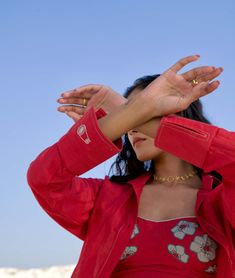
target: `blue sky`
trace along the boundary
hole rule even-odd
[[[196,1],[172,0],[157,1],[151,0],[141,1],[135,0],[103,1],[67,1],[57,0],[45,1],[13,0],[0,2],[0,34],[1,38],[0,49],[0,83],[1,105],[0,115],[1,133],[1,154],[0,158],[1,180],[1,188],[0,217],[1,221],[0,238],[0,267],[41,267],[76,263],[83,243],[52,221],[37,204],[26,182],[26,173],[29,163],[44,149],[58,140],[72,125],[72,121],[56,111],[57,105],[56,100],[61,92],[90,83],[106,84],[121,93],[137,78],[143,75],[160,73],[180,58],[192,54],[200,54],[202,59],[194,65],[212,65],[225,67],[220,80],[222,84],[216,92],[203,99],[206,114],[214,124],[230,130],[235,130],[234,114],[235,66],[234,52],[235,46],[234,25],[235,1],[200,0]],[[106,162],[84,176],[103,177],[108,171],[110,162]]]

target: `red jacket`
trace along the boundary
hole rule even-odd
[[[80,178],[79,176],[119,152],[121,148],[121,139],[114,143],[104,136],[98,127],[96,115],[93,109],[90,109],[81,120],[76,123],[57,143],[43,151],[30,166],[28,173],[28,181],[35,196],[42,207],[52,218],[66,229],[84,241],[79,261],[71,277],[92,278],[109,278],[127,244],[131,235],[137,217],[138,205],[141,192],[151,174],[147,173],[123,185],[109,181],[108,176],[104,179]],[[155,139],[155,145],[204,170],[205,173],[215,170],[223,176],[223,182],[212,190],[213,178],[209,175],[203,175],[202,186],[198,193],[195,212],[202,229],[207,233],[219,244],[217,277],[222,278],[235,277],[235,153],[235,133],[207,124],[175,116],[163,117]]]

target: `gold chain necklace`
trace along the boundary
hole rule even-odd
[[[177,181],[178,182],[187,180],[192,178],[198,173],[196,172],[198,171],[194,170],[190,172],[185,174],[186,175],[176,176],[172,176],[164,177],[153,175],[155,181],[162,182],[169,182],[169,183]]]

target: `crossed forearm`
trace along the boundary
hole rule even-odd
[[[156,118],[153,112],[152,108],[146,105],[143,105],[143,96],[139,95],[139,96],[116,108],[115,110],[104,117],[98,120],[98,124],[100,129],[106,137],[107,136],[111,141],[115,141],[130,130],[139,127],[138,130],[144,133],[149,136],[154,137],[156,133],[155,125],[159,122],[159,118]],[[148,125],[145,125],[142,129],[141,125],[148,122]],[[148,128],[151,126],[153,128]]]

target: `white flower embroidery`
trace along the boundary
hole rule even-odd
[[[202,237],[198,236],[196,236],[190,246],[190,250],[196,253],[199,260],[199,261],[204,262],[208,262],[211,260],[215,259],[216,255],[216,250],[217,246],[215,242],[206,234],[205,233]]]
[[[185,252],[185,250],[183,246],[170,244],[168,246],[168,251],[175,257],[180,261],[184,263],[187,263],[189,259],[189,254],[188,256]]]
[[[137,225],[138,224],[135,224],[132,234],[130,238],[133,239],[136,235],[140,233],[139,229]]]
[[[183,239],[185,236],[186,235],[192,235],[194,234],[196,229],[198,226],[198,224],[196,223],[184,220],[181,220],[176,226],[171,229],[171,230],[175,237],[179,239]]]
[[[205,271],[205,272],[210,273],[216,273],[216,270],[217,266],[215,265],[211,266],[209,266]]]
[[[123,260],[130,256],[134,255],[137,251],[139,249],[135,246],[127,246],[124,251],[121,257],[120,256],[120,260]]]

